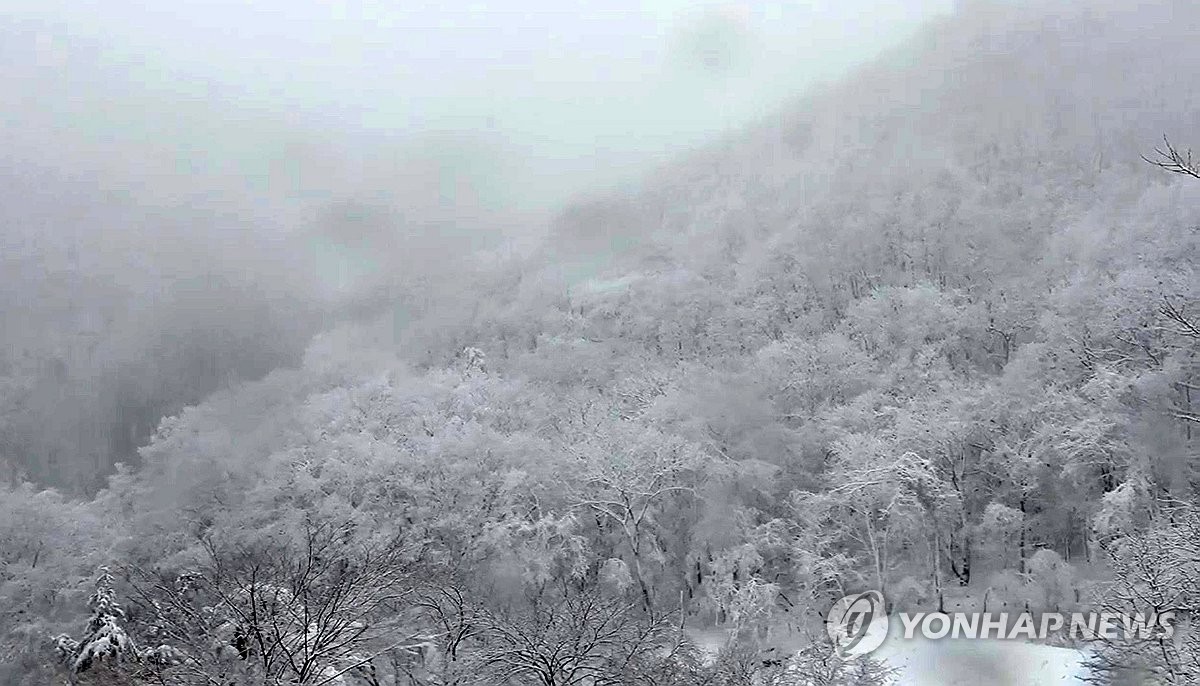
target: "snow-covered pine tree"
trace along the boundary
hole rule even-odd
[[[139,655],[135,644],[122,625],[126,615],[117,600],[114,588],[115,579],[106,565],[98,570],[95,588],[87,603],[92,613],[83,636],[78,641],[63,633],[55,638],[55,647],[72,676],[86,672],[102,662],[117,670],[123,660],[138,661]]]

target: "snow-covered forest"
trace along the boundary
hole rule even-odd
[[[882,661],[836,659],[821,620],[834,599],[865,589],[879,589],[895,608],[1002,608],[1037,611],[1174,609],[1185,621],[1200,610],[1200,171],[1187,146],[1200,146],[1200,9],[1191,0],[1052,2],[965,2],[877,60],[657,169],[635,187],[579,195],[520,245],[459,237],[413,254],[390,233],[395,216],[370,205],[334,202],[324,211],[357,230],[290,234],[285,218],[161,210],[99,191],[105,181],[12,154],[0,187],[0,684],[539,686],[874,686],[894,678]],[[1176,640],[1080,644],[1098,683],[1200,684],[1200,635]],[[315,244],[350,284],[329,296],[305,273]]]

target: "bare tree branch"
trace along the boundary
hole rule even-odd
[[[1142,159],[1151,164],[1170,172],[1189,176],[1200,179],[1200,167],[1193,161],[1191,149],[1181,152],[1171,145],[1167,137],[1164,135],[1164,148],[1155,148],[1155,158],[1151,159],[1143,155]]]

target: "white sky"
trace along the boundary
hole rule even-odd
[[[34,55],[41,75],[31,80],[10,63],[7,74],[0,70],[0,86],[33,102],[14,105],[36,114],[7,118],[9,131],[48,115],[69,136],[138,139],[157,151],[169,142],[213,155],[254,157],[272,136],[310,138],[310,145],[345,149],[376,146],[380,138],[407,145],[419,140],[438,157],[469,158],[494,202],[510,205],[557,203],[570,193],[631,178],[666,155],[762,115],[816,81],[829,79],[897,42],[933,13],[948,11],[953,0],[796,0],[780,2],[685,2],[681,0],[591,0],[327,2],[300,0],[254,2],[109,0],[86,4],[70,0],[7,0],[0,27],[29,42],[32,52],[10,47],[10,56]],[[65,105],[46,80],[70,80],[82,63],[104,71],[101,94]],[[726,69],[705,70],[701,55],[682,46],[739,38],[725,44]],[[228,124],[254,122],[253,134],[229,137]],[[186,108],[201,108],[185,125],[176,121]],[[467,138],[447,153],[443,142],[460,134]],[[96,118],[99,99],[107,113]]]

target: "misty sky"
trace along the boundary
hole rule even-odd
[[[475,207],[536,207],[560,202],[569,194],[630,179],[671,153],[764,114],[815,81],[828,79],[898,41],[933,13],[948,11],[952,0],[814,0],[771,3],[699,3],[680,0],[567,0],[402,2],[232,1],[149,3],[119,0],[87,4],[64,0],[7,0],[0,85],[10,96],[3,138],[88,151],[103,164],[133,166],[148,174],[191,180],[204,177],[240,178],[250,194],[291,195],[346,187],[395,185],[390,175],[427,173],[441,178],[415,192],[467,193]],[[54,151],[69,160],[74,149]]]

